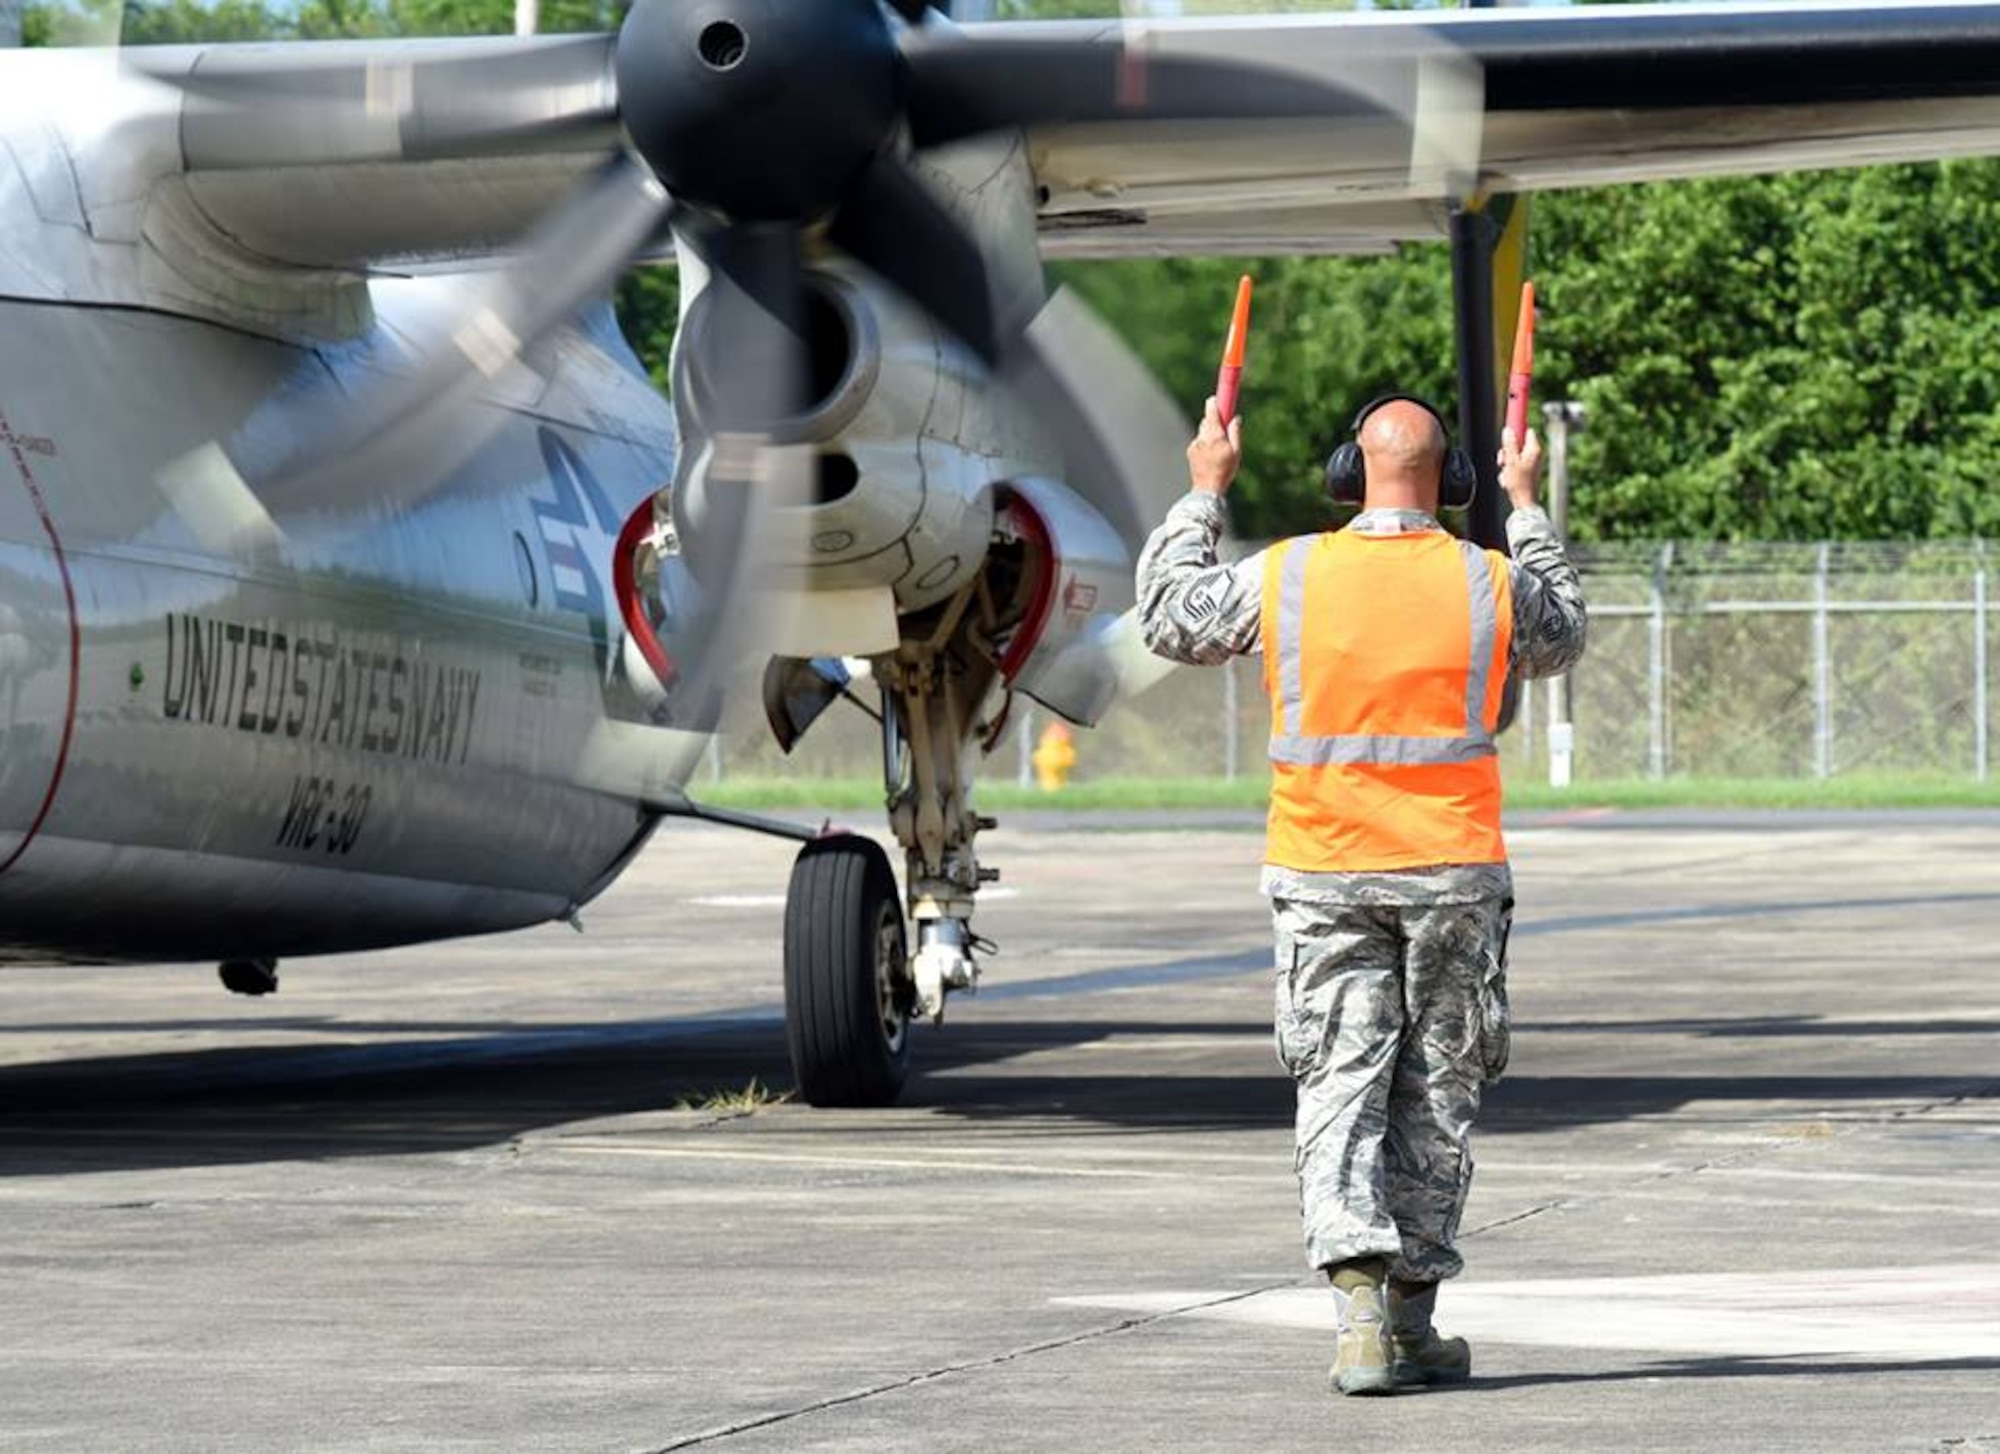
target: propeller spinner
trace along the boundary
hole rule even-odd
[[[829,210],[890,137],[900,116],[901,72],[897,42],[876,0],[638,0],[619,33],[614,62],[622,119],[633,145],[675,197],[740,222],[808,221]]]

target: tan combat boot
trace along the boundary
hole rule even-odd
[[[1329,1375],[1335,1390],[1344,1395],[1390,1394],[1398,1388],[1393,1372],[1386,1303],[1386,1265],[1382,1259],[1367,1259],[1339,1264],[1329,1270],[1335,1300],[1338,1331],[1337,1356]]]
[[[1387,1297],[1391,1344],[1392,1374],[1398,1386],[1407,1387],[1464,1382],[1470,1378],[1471,1356],[1466,1339],[1440,1337],[1432,1325],[1438,1285],[1396,1281],[1390,1282]]]

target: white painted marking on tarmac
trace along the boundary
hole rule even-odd
[[[719,894],[694,896],[687,901],[694,906],[725,908],[782,908],[786,903],[786,895],[771,893],[752,894]],[[993,887],[980,890],[978,897],[981,902],[993,902],[1020,897],[1021,889],[1010,887]]]
[[[1455,1284],[1446,1288],[1438,1306],[1441,1329],[1477,1342],[1689,1354],[1756,1359],[1866,1357],[1934,1361],[2000,1357],[2000,1265],[1944,1266]],[[1208,1307],[1217,1292],[1178,1291],[1080,1296],[1052,1300],[1059,1305],[1155,1314],[1184,1310],[1188,1317],[1333,1332],[1332,1298],[1320,1287],[1280,1288],[1245,1300]]]
[[[1735,1178],[1912,1187],[1928,1190],[1943,1188],[1956,1192],[1983,1192],[2000,1193],[2000,1180],[1964,1178],[1955,1174],[1943,1179],[1936,1172],[1889,1173],[1849,1172],[1750,1166],[1721,1168],[1716,1175]],[[1899,1201],[1899,1208],[1908,1205]]]
[[[821,1166],[837,1170],[898,1170],[979,1172],[1013,1176],[1036,1176],[1084,1179],[1156,1180],[1184,1183],[1189,1179],[1186,1170],[1162,1171],[1120,1168],[1063,1166],[1015,1161],[972,1161],[931,1158],[899,1158],[720,1149],[706,1149],[588,1142],[565,1139],[546,1144],[563,1151],[594,1155],[781,1164],[795,1166]]]
[[[1246,1027],[1242,1030],[1195,1036],[1159,1037],[1116,1035],[1074,1046],[1075,1050],[1083,1052],[1116,1052],[1205,1051],[1231,1047],[1245,1040],[1261,1043],[1270,1039],[1272,1032],[1264,1027]]]

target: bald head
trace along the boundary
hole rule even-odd
[[[1447,444],[1443,429],[1429,410],[1412,401],[1394,400],[1369,413],[1357,439],[1366,462],[1366,509],[1396,508],[1413,509],[1434,513],[1438,510],[1443,466]]]

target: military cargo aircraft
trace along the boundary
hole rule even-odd
[[[960,26],[913,0],[638,0],[618,35],[0,54],[0,953],[13,962],[216,960],[232,989],[272,989],[279,959],[508,929],[576,914],[670,817],[711,815],[802,838],[784,934],[788,1037],[803,1094],[817,1104],[893,1101],[908,1067],[910,1022],[974,983],[980,832],[974,783],[1018,696],[1088,725],[1149,677],[1123,622],[1136,543],[1178,483],[1180,429],[1102,331],[1044,288],[1045,257],[1372,251],[1406,239],[1447,239],[1456,252],[1462,431],[1482,462],[1493,456],[1496,368],[1532,190],[2000,151],[2000,4],[1763,4]],[[725,666],[752,651],[766,658],[766,709],[787,749],[841,696],[879,716],[888,821],[905,854],[904,886],[871,842],[709,812],[689,797]],[[622,268],[673,256],[684,280],[671,403],[652,388],[603,301]],[[1499,492],[1487,488],[1470,533],[1500,544]]]

